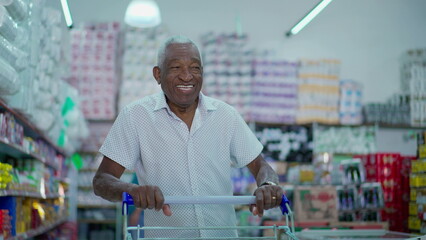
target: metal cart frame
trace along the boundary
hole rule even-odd
[[[142,239],[148,240],[153,239],[181,240],[183,238],[140,238],[140,230],[212,230],[235,229],[237,230],[248,229],[252,230],[257,229],[262,230],[271,229],[275,236],[257,237],[237,237],[233,238],[227,237],[214,237],[216,238],[209,237],[208,239],[271,239],[280,240],[282,234],[288,238],[286,239],[298,240],[294,233],[294,222],[293,213],[289,206],[289,200],[283,194],[280,206],[282,212],[286,217],[286,226],[223,226],[207,227],[209,226],[201,227],[151,227],[129,226],[127,225],[128,206],[135,205],[130,194],[124,192],[122,196],[123,233],[125,240],[133,240],[130,231],[136,231],[137,240]],[[187,197],[172,196],[168,197],[165,197],[165,204],[255,204],[255,196],[207,196],[193,197],[195,196]],[[206,239],[204,238],[185,238],[191,240]],[[290,230],[289,224],[290,222],[291,228]]]

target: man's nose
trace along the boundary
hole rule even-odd
[[[180,74],[180,78],[185,81],[189,81],[192,80],[193,76],[189,70],[189,68],[183,68]]]

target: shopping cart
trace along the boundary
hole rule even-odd
[[[269,229],[273,231],[273,236],[259,237],[237,237],[233,238],[216,237],[214,238],[210,237],[207,239],[268,239],[273,240],[284,239],[299,240],[295,235],[293,214],[289,206],[289,200],[283,194],[280,206],[282,212],[286,217],[286,226],[222,226],[208,227],[210,226],[202,227],[151,227],[131,226],[127,226],[128,206],[135,205],[130,194],[124,192],[122,196],[123,231],[125,240],[133,240],[131,232],[135,232],[136,239],[140,239],[140,231],[143,230],[226,230],[240,230],[247,229],[252,230],[256,229],[261,230],[265,230]],[[241,205],[248,204],[255,204],[255,196],[189,196],[191,197],[183,196],[166,196],[164,204],[237,204]],[[142,238],[146,240],[153,239],[166,239],[168,240],[179,239],[183,238]],[[185,238],[193,240],[200,239],[206,239],[204,238]]]

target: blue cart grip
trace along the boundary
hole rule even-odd
[[[132,197],[129,193],[125,192],[123,192],[122,195],[122,213],[124,216],[124,211],[126,211],[126,216],[128,213],[128,208],[127,206],[134,205],[134,202]],[[124,208],[124,205],[126,204],[126,208]]]
[[[282,200],[280,205],[280,209],[281,209],[283,215],[288,214],[289,214],[289,209],[286,207],[290,205],[290,202],[285,195],[284,193],[282,196]]]

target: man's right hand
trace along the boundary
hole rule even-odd
[[[128,193],[132,196],[134,203],[135,207],[143,209],[143,210],[148,209],[154,209],[157,211],[163,210],[163,213],[167,216],[171,216],[172,214],[169,204],[164,204],[164,197],[161,190],[158,186],[146,185],[134,185],[129,189]]]

